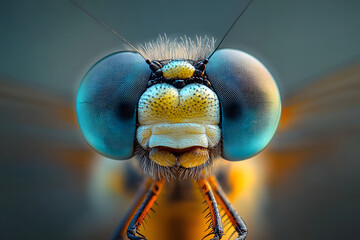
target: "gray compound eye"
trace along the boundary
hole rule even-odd
[[[96,151],[105,156],[116,159],[127,159],[133,157],[134,140],[136,128],[136,112],[138,101],[141,95],[146,89],[147,82],[151,73],[148,65],[139,54],[132,52],[119,52],[108,56],[99,61],[88,71],[83,80],[78,91],[77,100],[77,115],[79,124],[82,132],[86,140]]]
[[[246,53],[241,51],[230,49],[223,49],[215,52],[207,65],[206,72],[207,76],[220,100],[222,115],[221,123],[223,143],[223,158],[234,161],[243,160],[251,157],[259,153],[269,142],[272,138],[277,128],[280,119],[281,111],[281,104],[279,92],[276,84],[273,78],[267,69],[257,59]]]

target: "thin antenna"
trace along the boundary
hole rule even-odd
[[[207,59],[210,59],[212,56],[218,49],[228,34],[240,18],[245,12],[246,11],[253,1],[254,0],[250,0],[242,11],[238,16],[234,22],[232,24],[223,37],[215,49],[209,56]]]
[[[68,0],[71,2],[82,11],[89,16],[99,23],[101,25],[111,32],[116,36],[118,37],[124,42],[128,45],[136,52],[140,54],[145,60],[150,60],[147,58],[138,50],[124,38],[113,29],[108,26],[102,21],[87,10],[75,1],[73,0]]]

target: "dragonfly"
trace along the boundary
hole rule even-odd
[[[233,49],[219,49],[223,39],[250,5],[250,0],[215,49],[214,40],[198,37],[196,43],[187,37],[180,42],[168,41],[166,37],[145,46],[142,51],[138,50],[125,39],[77,3],[72,2],[78,7],[129,45],[135,52],[127,51],[111,54],[94,65],[85,76],[79,88],[76,106],[79,125],[86,140],[100,154],[109,158],[121,160],[135,158],[146,176],[143,186],[139,191],[133,205],[120,224],[112,239],[122,239],[126,235],[130,240],[147,239],[139,230],[150,213],[164,186],[168,182],[180,189],[167,196],[167,201],[181,194],[191,197],[191,191],[182,190],[178,185],[194,182],[203,195],[209,232],[202,239],[212,236],[213,240],[222,238],[225,233],[223,225],[226,220],[234,230],[230,238],[236,233],[238,240],[244,240],[248,232],[245,223],[227,197],[212,171],[217,160],[241,161],[258,154],[269,143],[275,132],[280,119],[281,109],[280,95],[273,77],[263,64],[249,54]],[[171,238],[185,239],[176,234]]]
[[[195,239],[203,237],[203,231],[199,231],[193,230],[202,228],[201,223],[203,217],[202,210],[198,211],[200,205],[205,208],[205,206],[201,205],[202,201],[194,203],[194,205],[186,205],[195,199],[178,198],[183,200],[179,205],[166,205],[166,199],[161,199],[161,193],[158,200],[159,202],[159,206],[155,207],[156,214],[152,214],[151,219],[146,219],[149,225],[146,228],[144,235],[149,236],[149,240],[153,236],[154,239],[162,239],[156,234],[168,234],[168,239],[171,234],[182,234],[190,239]],[[324,97],[324,96],[315,90],[327,89],[333,85],[336,90],[336,80],[327,77],[321,84],[313,85],[308,88],[299,90],[295,97],[286,100],[283,109],[283,115],[277,135],[281,140],[281,136],[287,133],[290,133],[294,123],[298,123],[300,121],[306,122],[306,116],[314,116],[314,112],[310,113],[313,110],[308,108],[310,104],[308,100],[312,95],[312,102],[314,105],[314,98],[320,103],[322,102],[317,98]],[[38,93],[38,99],[33,99],[34,103],[43,108],[46,108],[47,113],[54,111],[55,113],[53,118],[46,120],[47,124],[57,126],[60,121],[62,125],[77,125],[72,116],[74,109],[70,108],[71,104],[67,105],[63,101],[47,95],[43,93]],[[242,185],[235,180],[244,180],[240,178],[242,172],[240,172],[242,167],[250,172],[247,178],[251,178],[251,168],[248,166],[255,165],[257,169],[259,167],[257,163],[250,163],[257,161],[259,157],[256,157],[243,164],[236,162],[225,162],[219,167],[226,168],[222,172],[224,176],[218,175],[218,180],[224,188],[224,192],[228,193],[230,199],[235,198],[235,196],[231,196],[239,190],[239,187],[235,184]],[[129,186],[133,186],[130,181],[137,182],[137,173],[133,171],[132,165],[128,162],[118,164],[124,167],[121,172],[117,172],[115,184],[123,184],[127,183],[128,188],[126,189],[122,186],[115,186],[112,192],[121,191],[127,191],[127,193],[121,192],[122,195],[129,194]],[[71,158],[67,155],[61,157],[68,158],[65,164],[67,163],[72,166],[73,169],[79,170],[84,168],[84,166],[76,166],[70,161],[74,161],[75,155],[85,159],[91,156],[90,151],[86,151],[82,150],[78,155],[74,154]],[[266,155],[270,158],[277,154],[276,141],[270,148],[261,153],[262,157]],[[347,90],[346,86],[355,86],[353,80],[345,77],[349,74],[347,71],[340,75],[346,80],[344,83],[345,88],[341,88]],[[272,174],[277,177],[281,174],[281,167],[274,162],[272,168]],[[172,219],[176,219],[176,215],[184,218],[188,221],[175,221],[176,224],[169,224],[167,220]],[[171,192],[171,188],[175,193],[179,186],[169,186],[168,190],[164,185],[163,194]],[[331,103],[337,103],[332,105],[339,107],[349,107],[343,103],[338,103],[335,100]],[[171,208],[171,211],[164,212],[163,209],[171,206],[176,208]],[[7,89],[6,93],[11,93],[11,85],[10,87],[1,89]],[[69,151],[59,151],[63,154],[71,153],[71,147]],[[304,156],[295,156],[300,158],[299,163],[305,164],[301,159]],[[237,209],[241,212],[248,210],[240,207]],[[226,189],[227,185],[233,186],[233,190]],[[329,100],[330,96],[325,94],[325,99]],[[25,93],[22,99],[28,100]],[[192,209],[192,212],[187,215],[188,209]],[[62,148],[62,145],[58,145],[56,149]],[[138,187],[141,187],[141,184],[134,184]],[[131,180],[124,181],[130,176]],[[242,201],[238,200],[238,204],[241,205]],[[69,138],[68,143],[73,142]],[[242,186],[243,189],[250,186]],[[190,207],[196,206],[195,210]],[[256,172],[256,174],[261,174],[261,172]],[[223,222],[225,227],[227,222]],[[107,173],[111,172],[108,168]],[[100,171],[98,168],[94,171]],[[234,174],[234,172],[240,174],[238,175]],[[171,218],[167,216],[171,214]],[[190,238],[186,234],[190,234]],[[307,151],[302,148],[302,151]],[[287,170],[290,168],[287,165]],[[48,99],[44,101],[41,99]],[[192,187],[193,186],[185,185],[186,186]],[[114,166],[115,162],[111,165]],[[249,221],[245,219],[247,223]],[[207,212],[204,213],[206,216]],[[52,99],[51,101],[47,100]]]

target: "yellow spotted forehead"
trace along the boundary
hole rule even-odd
[[[163,83],[164,84],[157,84],[147,89],[140,98],[138,106],[138,120],[141,125],[160,123],[181,123],[186,122],[195,123],[212,124],[217,125],[220,120],[220,110],[218,97],[211,89],[201,84],[196,83],[187,85],[183,89],[178,89],[171,85]]]
[[[192,77],[195,71],[195,68],[189,63],[185,61],[177,60],[176,60],[169,63],[162,67],[163,76],[166,78],[173,79],[187,79]]]

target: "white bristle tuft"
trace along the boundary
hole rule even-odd
[[[155,60],[159,61],[166,60],[190,60],[197,61],[205,59],[215,48],[215,39],[212,37],[210,38],[206,36],[202,37],[198,36],[197,35],[195,40],[193,40],[189,37],[186,36],[172,39],[170,39],[165,35],[160,35],[156,41],[151,41],[142,45],[138,48],[141,53],[146,56],[151,60]]]

